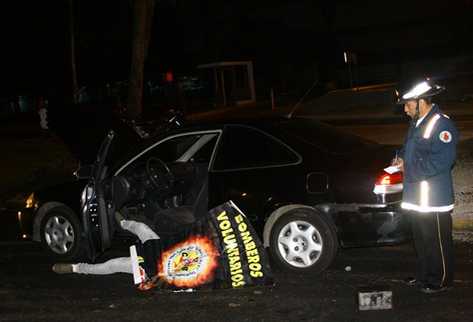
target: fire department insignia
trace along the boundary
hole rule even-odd
[[[439,134],[439,138],[442,142],[447,143],[451,142],[452,140],[452,136],[450,132],[448,131],[443,131]]]
[[[162,272],[159,273],[165,279],[167,283],[180,287],[192,288],[211,281],[214,279],[215,271],[218,265],[218,259],[219,253],[215,246],[209,238],[205,236],[192,236],[168,250],[163,252],[161,266]]]

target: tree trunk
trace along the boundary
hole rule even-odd
[[[72,85],[72,89],[73,99],[74,103],[77,103],[77,98],[76,96],[79,90],[79,87],[77,83],[77,78],[76,61],[74,29],[74,5],[73,0],[69,0],[69,33],[71,56],[71,67]]]
[[[73,0],[69,0],[69,37],[70,45],[69,43],[70,51],[71,74],[72,86],[72,99],[73,103],[77,103],[78,84],[77,77],[76,63],[75,50],[74,24],[74,17]]]
[[[143,85],[144,65],[147,54],[150,38],[154,7],[154,0],[134,0],[133,5],[133,33],[132,56],[131,66],[128,89],[128,93],[127,116],[132,119],[136,119],[141,116],[143,109]]]

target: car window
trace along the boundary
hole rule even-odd
[[[271,136],[259,130],[249,127],[248,126],[226,126],[222,144],[219,147],[213,167],[216,170],[227,170],[255,168],[293,164],[299,162],[300,157],[285,144]]]
[[[211,158],[215,149],[215,147],[218,137],[218,135],[213,135],[208,142],[206,142],[204,146],[203,146],[192,156],[191,161],[198,163],[204,163],[209,164],[211,160]]]
[[[158,158],[167,163],[178,161],[182,162],[193,161],[201,163],[209,163],[211,159],[218,136],[218,132],[205,132],[201,133],[194,133],[175,136],[161,141],[152,145],[129,161],[119,169],[116,173],[117,174],[130,165],[135,165],[146,162],[149,158],[154,157]]]
[[[154,147],[150,150],[145,153],[142,157],[146,158],[152,157],[156,157],[166,162],[172,162],[176,160],[183,154],[199,139],[200,135],[186,135],[172,138],[161,143]]]

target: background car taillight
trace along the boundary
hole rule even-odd
[[[402,191],[403,187],[403,176],[402,172],[397,172],[390,174],[384,171],[376,180],[373,192],[376,194],[387,194],[398,193]]]

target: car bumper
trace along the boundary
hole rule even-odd
[[[410,239],[411,235],[409,219],[405,212],[400,208],[400,202],[394,202],[392,203],[384,203],[368,205],[357,205],[352,207],[348,207],[338,212],[335,216],[335,221],[338,228],[338,232],[340,243],[343,247],[376,246],[379,245],[390,245],[402,243]]]

